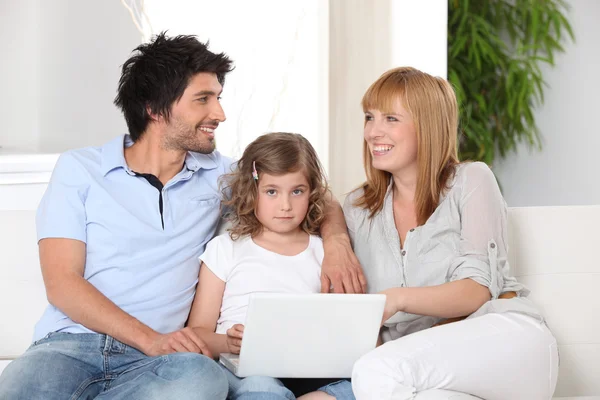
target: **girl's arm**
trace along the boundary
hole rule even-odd
[[[225,283],[220,279],[202,262],[200,269],[199,281],[187,324],[191,328],[202,338],[215,358],[219,357],[220,353],[226,353],[231,352],[227,342],[227,335],[215,333],[217,323],[220,312],[225,287]]]

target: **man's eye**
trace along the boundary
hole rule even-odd
[[[208,99],[208,97],[204,96],[206,97],[201,97],[197,99],[198,101],[202,103],[206,103]]]

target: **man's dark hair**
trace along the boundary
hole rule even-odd
[[[135,49],[136,53],[127,60],[122,67],[122,74],[119,82],[117,95],[113,103],[121,109],[124,115],[132,140],[136,141],[146,129],[150,120],[149,112],[162,116],[168,120],[172,105],[181,98],[190,80],[195,74],[203,72],[215,73],[220,84],[224,84],[226,74],[233,69],[231,60],[223,53],[216,54],[208,51],[208,45],[201,42],[193,35],[181,35],[173,37],[167,37],[165,32],[161,32],[150,42],[139,46]]]

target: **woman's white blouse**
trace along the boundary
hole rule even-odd
[[[432,286],[463,279],[471,279],[488,288],[493,298],[468,318],[492,312],[518,312],[528,314],[543,322],[543,318],[535,306],[526,297],[529,291],[509,274],[507,232],[507,208],[493,173],[486,164],[479,162],[459,164],[449,189],[442,197],[438,207],[424,225],[411,229],[407,234],[402,248],[394,221],[392,188],[394,181],[390,181],[382,210],[371,219],[368,210],[351,205],[363,193],[361,188],[348,194],[344,204],[344,212],[353,247],[367,279],[369,293],[376,293],[392,287],[415,287]],[[398,313],[386,322],[382,334],[385,341],[428,328],[441,320],[439,318],[402,313]],[[511,299],[497,299],[500,294],[508,291],[516,291],[519,297]]]

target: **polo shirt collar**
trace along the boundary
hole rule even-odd
[[[117,168],[124,168],[128,173],[133,174],[127,165],[124,154],[124,149],[131,146],[134,143],[128,134],[119,136],[102,146],[101,165],[101,171],[104,177],[111,171]],[[209,170],[217,167],[214,153],[208,154],[204,154],[192,152],[187,152],[185,160],[185,166],[190,172],[195,172],[201,169]]]

